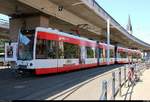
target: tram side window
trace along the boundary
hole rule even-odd
[[[57,42],[56,41],[48,40],[43,40],[39,39],[37,40],[36,51],[36,58],[39,59],[56,59],[57,57]]]
[[[105,58],[107,58],[107,47],[105,50]]]
[[[142,57],[140,53],[138,56],[139,59]]]
[[[121,59],[122,58],[127,58],[127,53],[125,52],[120,52]]]
[[[90,47],[86,47],[87,53],[87,58],[95,58],[95,52],[94,54],[95,51],[96,50]]]
[[[110,49],[110,58],[114,58],[114,50],[112,49]]]
[[[80,48],[79,50],[80,47],[78,45],[72,44],[65,42],[64,43],[64,58],[67,59],[74,59],[79,58],[79,54]]]
[[[110,58],[114,58],[115,54],[114,49],[110,49]],[[107,50],[105,49],[103,49],[104,55],[103,53],[103,58],[107,58]]]
[[[46,47],[48,58],[49,59],[57,59],[57,42],[55,41],[50,40],[48,41],[47,42]]]
[[[132,56],[133,59],[136,59],[137,57],[136,53],[135,55],[134,53]]]

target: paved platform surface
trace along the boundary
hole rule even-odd
[[[126,84],[126,88],[124,85],[122,89],[122,93],[121,97],[120,95],[117,95],[116,100],[150,100],[150,69],[148,69],[144,71],[144,74],[143,72],[141,78],[140,76],[140,81],[136,83],[136,84],[129,87],[128,88]]]
[[[100,84],[100,80],[103,80],[104,77],[100,77],[83,86],[76,90],[72,91],[71,90],[69,94],[66,92],[70,90],[69,89],[63,92],[48,98],[46,99],[49,100],[100,100],[100,94],[101,96],[100,89],[101,91],[100,86],[101,88]],[[150,69],[149,69],[142,71],[142,75],[140,76],[140,80],[133,85],[129,87],[128,87],[126,82],[126,85],[122,87],[122,94],[120,97],[119,92],[117,96],[116,95],[116,100],[150,100],[150,76],[149,78],[150,74]],[[111,76],[108,75],[104,75],[106,79],[107,78]],[[109,94],[108,95],[108,99],[110,99],[109,95],[110,97],[111,95]],[[110,90],[109,91],[111,94]]]

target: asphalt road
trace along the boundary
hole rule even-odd
[[[36,76],[32,75],[23,77],[15,77],[15,74],[14,74],[12,69],[0,69],[0,100],[40,100],[38,99],[42,100],[46,99],[51,96],[63,91],[76,85],[91,78],[101,74],[112,69],[117,68],[124,65],[112,65],[110,66],[104,66],[102,67],[89,69],[76,71],[65,73],[49,75],[40,76]]]

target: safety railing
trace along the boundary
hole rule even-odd
[[[122,93],[121,89],[123,86],[126,87],[126,82],[128,81],[127,76],[129,69],[131,66],[134,67],[135,72],[139,74],[140,75],[141,75],[143,71],[149,67],[150,66],[146,66],[150,63],[137,63],[135,64],[127,64],[122,67],[118,68],[114,70],[110,73],[106,74],[108,75],[103,76],[103,80],[100,81],[101,85],[99,86],[102,88],[100,93],[101,97],[100,95],[100,100],[115,100],[116,95],[120,95],[120,97]]]

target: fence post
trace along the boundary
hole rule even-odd
[[[125,65],[124,72],[124,87],[126,87],[126,67]]]
[[[107,100],[107,81],[105,81],[104,85],[105,83],[105,96],[104,94],[105,98],[103,99]]]
[[[115,72],[113,72],[112,75],[112,100],[115,100]]]
[[[107,81],[105,79],[102,84],[102,93],[100,99],[101,100],[107,100]]]
[[[121,68],[119,68],[119,94],[121,97]]]

